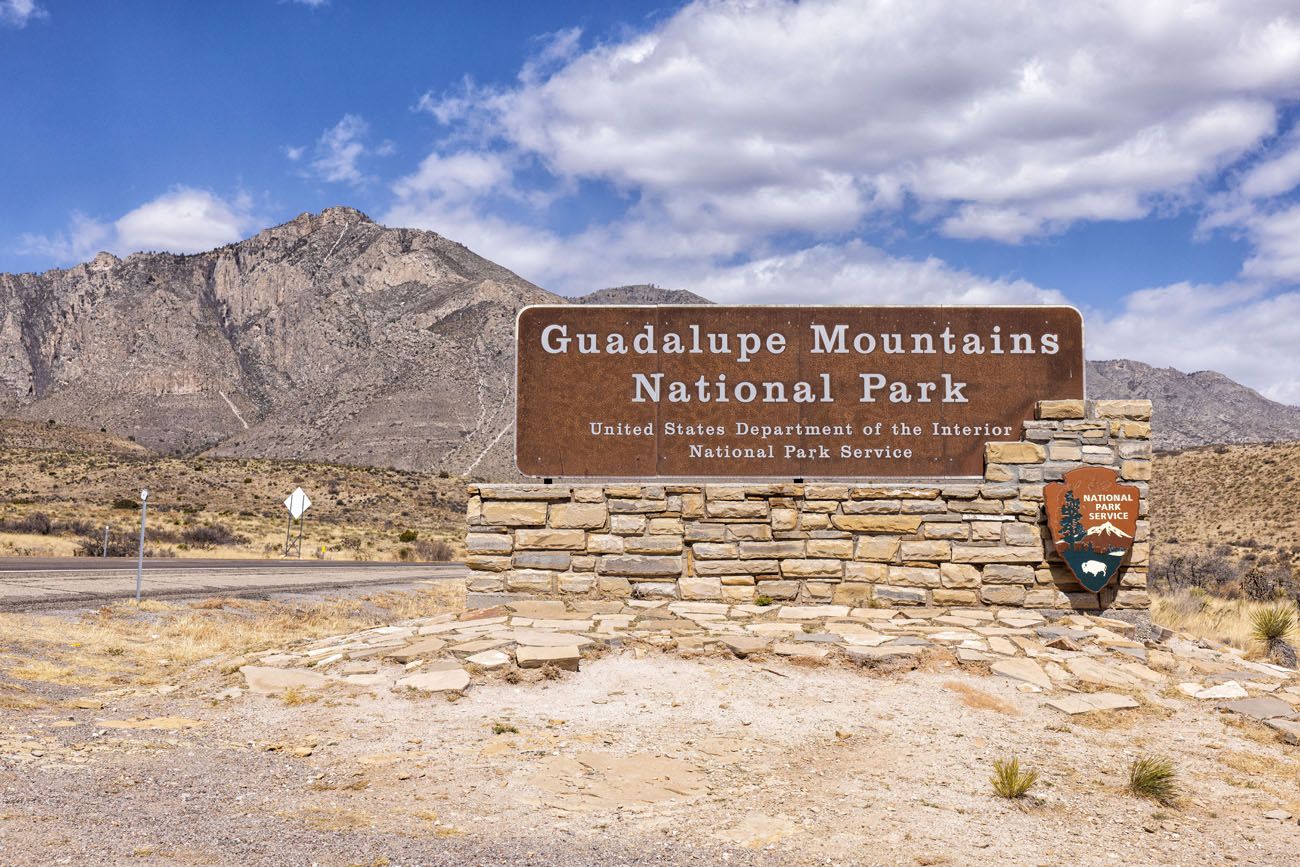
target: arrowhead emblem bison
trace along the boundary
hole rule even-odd
[[[1049,526],[1056,551],[1069,567],[1081,585],[1091,592],[1099,592],[1115,577],[1132,546],[1137,529],[1141,492],[1136,486],[1120,484],[1118,475],[1113,469],[1102,467],[1082,467],[1066,473],[1062,481],[1046,485],[1044,492]]]

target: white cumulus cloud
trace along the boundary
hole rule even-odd
[[[113,222],[97,220],[80,213],[72,213],[67,231],[50,235],[26,233],[19,237],[18,252],[64,265],[85,261],[101,250],[121,255],[142,251],[161,251],[177,253],[200,252],[242,239],[259,226],[260,220],[253,212],[248,197],[241,195],[230,201],[206,190],[179,186],[123,214]]]
[[[22,28],[33,20],[47,17],[48,13],[33,0],[0,0],[0,25]]]

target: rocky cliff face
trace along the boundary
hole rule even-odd
[[[563,300],[459,245],[432,232],[384,228],[352,208],[332,208],[318,215],[307,214],[236,244],[198,255],[135,254],[122,261],[104,253],[90,263],[42,274],[0,275],[0,414],[36,420],[50,419],[132,436],[144,446],[166,452],[295,458],[491,474],[511,466],[514,317],[519,306]]]

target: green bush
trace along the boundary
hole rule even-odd
[[[413,543],[418,537],[418,531],[411,529],[406,529],[401,532],[398,537],[399,542],[404,543]]]

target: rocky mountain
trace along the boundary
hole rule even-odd
[[[435,232],[383,227],[354,209],[340,207],[298,217],[233,245],[194,255],[136,253],[122,260],[104,252],[88,263],[38,274],[0,274],[0,417],[100,429],[163,453],[282,458],[382,466],[501,478],[513,475],[513,331],[517,309],[534,303],[711,303],[694,293],[642,284],[604,289],[572,300],[552,294]],[[1282,406],[1214,372],[1186,374],[1129,361],[1090,362],[1088,388],[1093,397],[1152,396],[1158,408],[1157,444],[1166,449],[1206,443],[1300,439],[1300,408]]]
[[[1155,446],[1162,450],[1176,450],[1208,444],[1251,443],[1300,440],[1300,408],[1269,400],[1257,392],[1214,371],[1184,373],[1172,368],[1157,368],[1140,362],[1122,360],[1088,361],[1086,381],[1088,396],[1096,398],[1116,398],[1145,397],[1152,400],[1155,417],[1153,428]]]
[[[0,415],[102,428],[161,452],[274,457],[493,474],[510,468],[514,321],[519,306],[563,300],[432,231],[385,228],[351,208],[331,208],[317,215],[307,214],[233,245],[195,255],[140,253],[120,260],[106,252],[77,267],[38,274],[0,275]]]
[[[641,284],[601,289],[579,297],[566,299],[574,303],[585,304],[621,304],[626,305],[645,304],[685,305],[696,304],[711,304],[712,302],[690,291],[664,289],[652,284]]]

